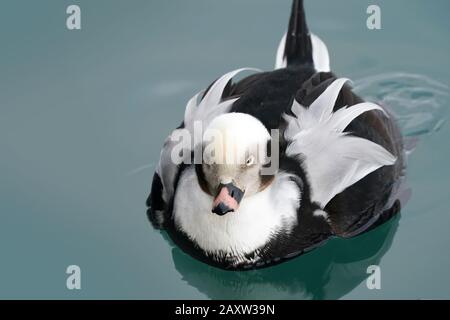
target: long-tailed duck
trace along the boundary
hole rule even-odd
[[[155,228],[163,228],[182,249],[200,260],[225,269],[245,269],[266,266],[297,256],[320,245],[332,236],[351,237],[367,231],[386,221],[400,210],[396,196],[398,182],[404,169],[402,137],[392,117],[380,106],[363,100],[352,92],[347,79],[337,77],[331,72],[327,46],[316,36],[308,32],[302,0],[294,0],[287,33],[282,39],[277,52],[275,70],[263,72],[252,69],[239,69],[225,74],[188,101],[182,124],[169,135],[162,149],[159,164],[154,175],[151,193],[147,201],[149,218]],[[231,80],[242,71],[252,71],[250,75],[235,83]],[[186,142],[185,137],[193,138]]]

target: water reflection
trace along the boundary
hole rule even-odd
[[[332,239],[324,246],[304,255],[279,265],[265,269],[239,272],[226,271],[209,266],[194,259],[182,252],[177,246],[171,251],[176,269],[190,286],[194,287],[211,299],[338,299],[351,291],[367,278],[366,270],[369,265],[379,265],[382,258],[389,249],[398,227],[399,214],[390,221],[372,231],[352,239]]]

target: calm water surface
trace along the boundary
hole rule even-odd
[[[66,7],[73,2],[50,0],[41,1],[3,0],[0,6],[0,218],[0,298],[291,298],[295,299],[328,298],[358,299],[385,298],[450,298],[450,203],[449,95],[450,77],[449,2],[444,0],[425,1],[387,0],[305,1],[310,28],[322,37],[329,47],[333,70],[339,75],[353,79],[356,91],[365,97],[388,106],[397,116],[412,149],[408,165],[409,201],[399,217],[372,232],[350,240],[334,239],[321,248],[284,264],[264,270],[245,272],[225,272],[197,262],[172,245],[164,234],[151,229],[146,217],[144,202],[149,191],[150,180],[163,140],[182,118],[187,100],[196,92],[227,71],[244,66],[272,69],[277,44],[286,27],[290,6],[289,0],[174,1],[85,1],[77,1],[82,11],[82,31],[68,31],[65,27]],[[367,5],[377,2],[382,8],[382,30],[370,31],[365,26]],[[65,269],[70,264],[80,265],[82,272],[82,290],[67,291]],[[381,265],[381,290],[368,290],[365,283],[367,265]]]

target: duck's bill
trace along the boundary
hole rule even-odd
[[[220,215],[224,215],[230,212],[236,212],[239,206],[240,201],[241,201],[244,194],[244,191],[243,191],[231,183],[226,184],[221,184],[219,185],[217,194],[213,202],[212,212]]]

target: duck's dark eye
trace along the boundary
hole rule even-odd
[[[253,157],[252,155],[248,157],[246,161],[246,166],[250,166],[254,164],[255,160],[254,155]]]

